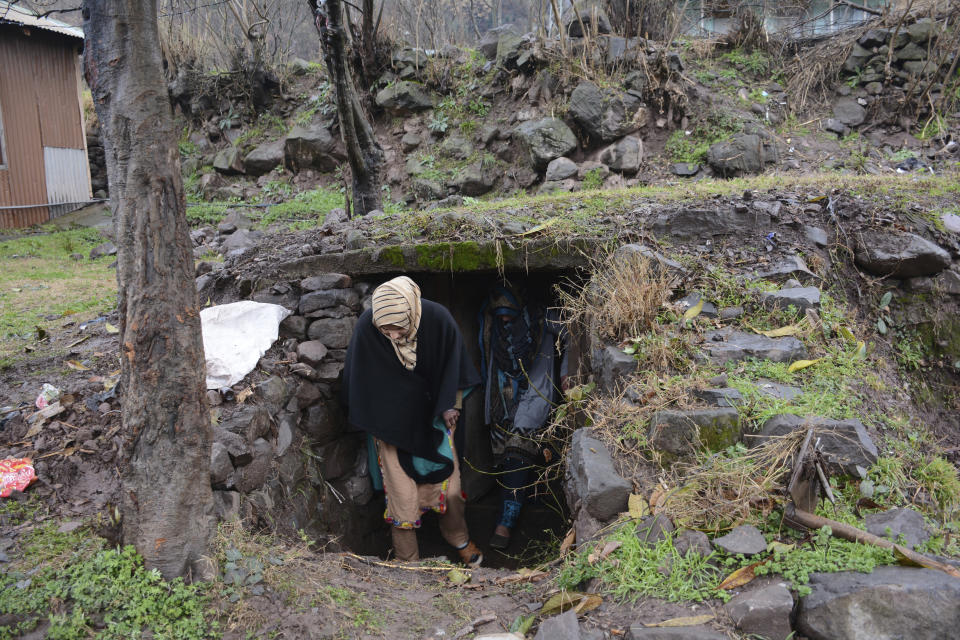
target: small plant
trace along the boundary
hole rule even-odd
[[[233,127],[239,116],[235,112],[232,103],[226,115],[223,115],[218,122],[218,128],[221,130],[229,129]]]
[[[921,485],[937,504],[945,521],[953,516],[960,507],[960,477],[956,468],[948,461],[938,456],[933,458],[928,462],[915,470],[915,476]]]
[[[479,98],[475,98],[467,104],[466,109],[470,112],[481,118],[486,116],[489,113],[490,105]]]
[[[759,50],[754,50],[751,54],[746,54],[742,49],[735,49],[735,50],[724,54],[720,57],[742,71],[758,76],[766,75],[769,71],[771,66],[771,61],[768,55]]]
[[[438,111],[434,111],[431,116],[427,126],[430,131],[438,133],[445,133],[449,127],[449,117],[446,113]]]
[[[601,167],[596,167],[586,172],[581,186],[583,190],[597,190],[603,187],[603,172]]]

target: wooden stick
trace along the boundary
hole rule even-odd
[[[355,560],[368,565],[389,568],[423,572],[441,572],[445,573],[455,569],[470,574],[474,569],[467,567],[451,565],[444,567],[416,566],[411,566],[395,561],[391,562],[383,561],[374,561],[350,552],[344,552],[341,555]]]
[[[883,538],[879,537],[847,524],[826,518],[798,509],[791,503],[786,507],[784,516],[789,521],[810,529],[819,529],[825,526],[830,527],[833,535],[839,538],[863,544],[870,544],[893,551],[897,558],[922,567],[936,569],[960,579],[960,570]]]

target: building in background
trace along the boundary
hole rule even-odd
[[[83,44],[83,30],[49,18],[40,18],[22,7],[0,0],[0,228],[18,228],[46,222],[86,204],[92,197],[81,98],[80,54]]]

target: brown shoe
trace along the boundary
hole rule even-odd
[[[483,553],[472,540],[465,547],[458,549],[458,553],[463,563],[467,566],[473,568],[479,568],[483,559]]]

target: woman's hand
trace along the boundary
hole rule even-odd
[[[443,412],[442,416],[447,428],[452,431],[456,426],[460,415],[460,411],[456,409],[450,409],[444,412]]]

